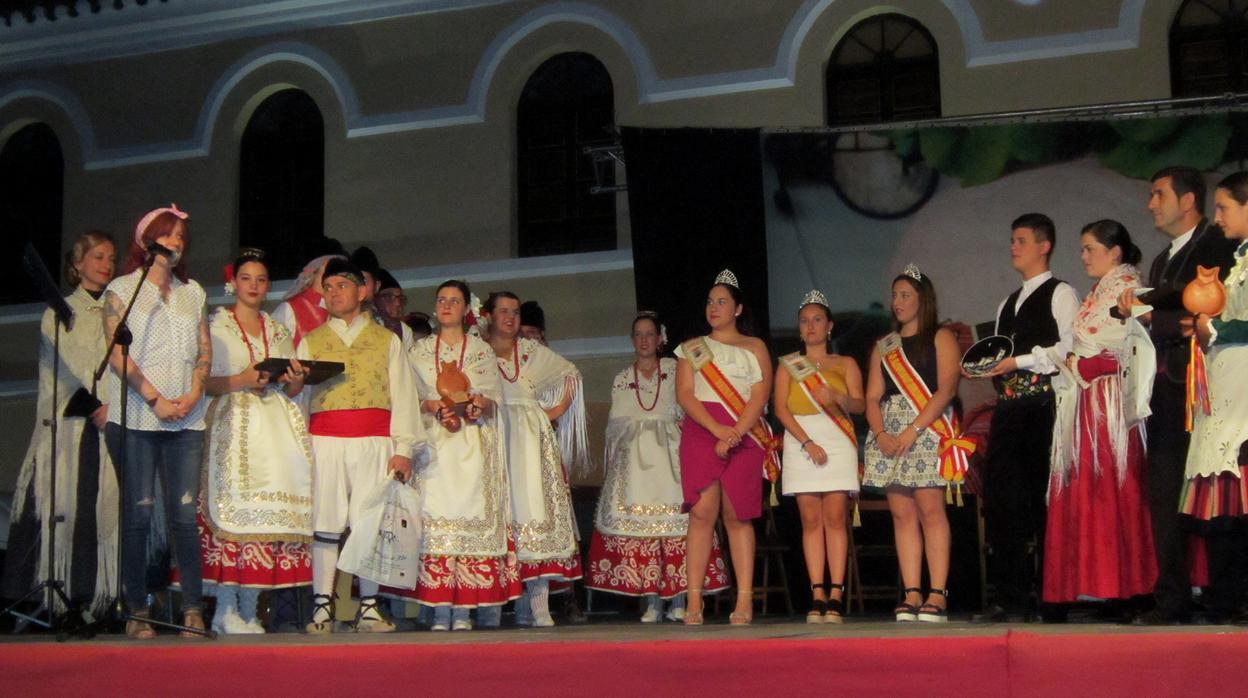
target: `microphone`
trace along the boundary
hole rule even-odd
[[[174,257],[175,253],[168,248],[154,241],[149,240],[145,243],[144,248],[149,256],[159,255],[168,258]]]

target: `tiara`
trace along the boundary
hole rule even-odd
[[[921,282],[923,277],[918,266],[913,263],[909,263],[902,269],[902,274],[911,278],[918,282]]]
[[[722,284],[728,285],[739,290],[740,288],[736,275],[730,269],[724,269],[719,273],[715,279],[715,285]]]
[[[826,308],[829,308],[829,304],[826,296],[816,289],[813,289],[804,296],[798,310],[806,305],[813,304],[821,305]]]
[[[251,247],[240,248],[238,254],[238,258],[254,259],[259,260],[265,260],[265,253],[262,249]]]

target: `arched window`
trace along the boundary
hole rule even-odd
[[[586,53],[564,53],[547,60],[529,78],[520,97],[518,111],[517,167],[519,232],[518,243],[520,257],[614,249],[616,245],[616,210],[614,193],[591,193],[590,188],[596,184],[592,157],[584,153],[585,147],[614,143],[613,82],[603,64]]]
[[[0,274],[0,302],[7,303],[38,301],[41,297],[20,264],[22,249],[27,241],[32,242],[54,279],[59,282],[61,266],[62,208],[64,162],[59,140],[51,128],[44,123],[33,123],[15,132],[0,149],[0,233],[4,238],[5,273]]]
[[[269,96],[255,110],[243,133],[240,150],[239,246],[257,247],[266,251],[271,276],[276,278],[294,277],[310,256],[311,246],[324,236],[324,122],[317,105],[305,92],[288,88]]]
[[[1228,92],[1243,92],[1248,86],[1248,5],[1240,0],[1185,0],[1180,7],[1170,28],[1170,54],[1172,97],[1216,95]]]
[[[896,14],[882,14],[865,19],[853,27],[841,40],[832,53],[825,73],[826,89],[827,123],[832,126],[930,118],[941,116],[938,54],[936,42],[924,27],[910,18]]]

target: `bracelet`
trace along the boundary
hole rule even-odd
[[[800,444],[799,448],[804,449],[807,444],[813,443],[813,439],[808,438],[808,439],[804,441]]]
[[[914,431],[916,438],[921,432],[921,430],[916,426],[917,425],[913,423],[911,424],[907,427]]]

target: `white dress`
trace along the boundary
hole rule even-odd
[[[564,464],[573,465],[584,458],[585,416],[580,374],[575,366],[538,342],[521,337],[513,347],[512,356],[497,359],[497,366],[503,380],[501,405],[510,485],[514,536],[523,579],[548,578],[571,580],[580,578],[581,572],[569,485]],[[543,409],[559,403],[570,382],[576,395],[571,405],[558,421],[560,433],[558,437]]]
[[[60,329],[60,366],[57,378],[56,512],[66,517],[56,532],[57,546],[54,573],[56,579],[66,582],[66,591],[73,599],[88,598],[93,610],[100,611],[116,593],[115,576],[116,569],[118,492],[114,469],[102,435],[91,426],[89,439],[94,439],[98,468],[92,476],[97,493],[93,501],[79,501],[80,449],[90,421],[86,418],[67,418],[62,415],[68,400],[81,387],[92,389],[93,373],[103,358],[106,347],[102,316],[103,303],[80,287],[65,298],[75,316],[72,330]],[[51,430],[42,423],[51,415],[55,323],[53,311],[47,310],[42,317],[39,350],[39,385],[34,430],[20,468],[14,494],[8,554],[2,589],[6,598],[20,597],[46,575],[47,546],[45,522],[49,512],[52,445]],[[84,546],[94,547],[95,561],[74,560],[76,551],[81,555]],[[81,540],[83,533],[92,527],[96,530],[90,541]],[[76,523],[86,524],[75,536]]]

